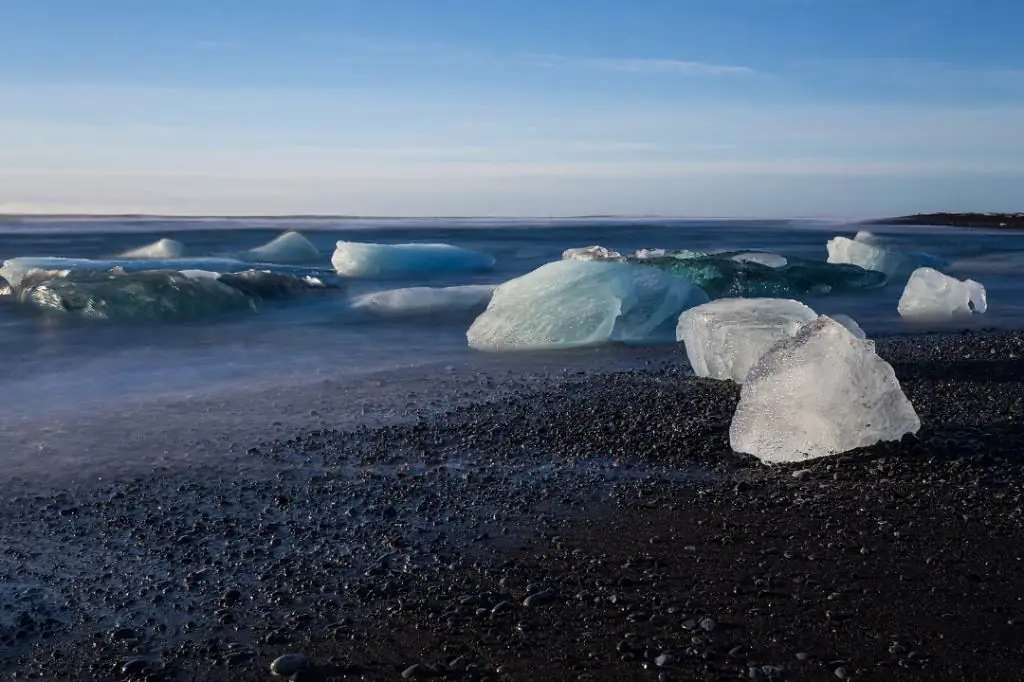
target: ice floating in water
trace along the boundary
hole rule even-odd
[[[857,233],[854,239],[838,236],[827,242],[828,263],[846,263],[856,265],[865,269],[884,273],[889,279],[902,275],[919,266],[947,267],[948,263],[943,259],[931,254],[916,252],[902,253],[888,246],[883,246],[884,240],[869,232],[862,231]]]
[[[668,254],[665,249],[656,248],[658,249],[639,249],[635,252],[634,257],[640,259],[644,259],[664,257]]]
[[[928,267],[916,269],[911,275],[898,304],[898,311],[902,317],[922,319],[946,319],[987,312],[987,294],[985,288],[979,283],[970,279],[961,281]]]
[[[468,344],[473,348],[490,351],[565,348],[602,344],[610,341],[649,342],[671,334],[672,325],[683,310],[707,301],[707,296],[698,287],[654,269],[616,262],[563,260],[547,264],[525,275],[498,286],[485,312],[478,317],[467,332]]]
[[[320,278],[309,276],[300,276],[263,270],[248,270],[238,273],[227,273],[219,276],[218,281],[234,288],[257,300],[273,300],[291,298],[305,294],[343,289],[339,282],[333,281],[326,283]]]
[[[838,236],[827,242],[828,258],[828,263],[846,263],[856,265],[865,269],[884,273],[889,278],[896,276],[908,266],[908,262],[905,256],[898,252],[864,241]]]
[[[339,274],[354,277],[386,277],[416,274],[483,271],[493,267],[495,259],[490,255],[445,244],[414,243],[408,244],[380,244],[339,241],[332,257],[332,264]]]
[[[562,255],[562,260],[599,261],[611,261],[622,260],[623,256],[618,252],[598,245],[593,246],[570,248],[565,250]]]
[[[295,231],[287,231],[265,244],[245,252],[241,258],[250,261],[272,263],[304,263],[317,260],[321,255],[319,249],[300,233]]]
[[[411,315],[481,312],[486,308],[497,285],[465,285],[448,287],[418,287],[397,289],[366,294],[353,299],[351,307],[381,314],[398,316]]]
[[[657,268],[698,285],[713,298],[732,297],[787,297],[800,294],[820,294],[861,290],[883,286],[886,275],[847,264],[833,264],[781,256],[759,252],[726,252],[710,255],[695,255],[684,259],[677,256],[630,260],[635,263]]]
[[[684,343],[691,366],[697,376],[731,380],[742,383],[755,362],[778,341],[795,335],[803,325],[817,318],[817,314],[809,307],[795,300],[770,298],[739,298],[714,301],[687,310],[679,318],[676,339]]]
[[[22,278],[34,270],[50,271],[93,272],[109,271],[115,268],[120,268],[127,272],[137,272],[145,270],[206,270],[220,272],[240,272],[253,266],[234,259],[205,258],[144,260],[140,259],[108,260],[100,260],[65,258],[18,257],[6,260],[0,270],[0,276],[4,277],[14,288],[20,286]]]
[[[157,270],[131,273],[84,271],[67,273],[62,277],[47,279],[41,277],[42,271],[24,278],[22,286],[15,290],[19,301],[50,312],[91,319],[153,320],[189,319],[254,309],[256,305],[253,299],[240,290],[213,279],[188,277],[176,271]]]
[[[862,340],[866,338],[866,334],[857,322],[849,316],[844,314],[835,314],[828,316],[836,322],[842,325],[857,338]]]
[[[135,249],[129,250],[121,254],[119,258],[134,259],[174,259],[183,257],[185,252],[185,248],[183,244],[174,240],[163,238],[155,242]]]
[[[824,315],[803,327],[795,336],[781,341],[764,354],[750,371],[742,388],[740,401],[730,427],[730,444],[735,451],[752,455],[767,463],[793,462],[835,454],[885,441],[892,441],[919,430],[920,421],[912,405],[904,394],[891,366],[875,354],[873,341],[859,340],[842,325]]]

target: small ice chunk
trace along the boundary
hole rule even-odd
[[[833,263],[847,263],[859,266],[867,270],[872,270],[884,273],[888,277],[893,277],[906,269],[908,264],[906,257],[901,253],[863,241],[837,236],[827,242],[828,257],[826,262]]]
[[[809,307],[795,300],[772,298],[732,298],[718,300],[686,310],[679,318],[676,335],[678,340],[683,342],[691,365],[697,376],[731,380],[742,383],[750,369],[764,353],[780,340],[793,336],[805,324],[817,318],[817,314]]]
[[[354,277],[391,277],[407,275],[479,271],[489,270],[496,260],[490,255],[446,244],[432,243],[382,244],[339,241],[332,257],[332,265],[339,274]]]
[[[898,311],[902,317],[922,319],[945,319],[963,316],[969,316],[973,313],[984,313],[987,309],[987,296],[984,286],[973,280],[961,281],[928,267],[921,267],[912,273],[898,303]]]
[[[654,249],[641,249],[636,250],[634,256],[635,258],[644,260],[648,259],[665,257],[667,253],[665,249],[658,248]]]
[[[156,241],[156,242],[124,252],[118,257],[128,259],[174,259],[183,257],[185,252],[185,248],[183,244],[177,241],[165,238]]]
[[[614,261],[623,259],[622,255],[618,252],[599,245],[584,247],[577,247],[566,249],[562,255],[562,260],[599,261]]]
[[[854,240],[858,242],[879,246],[884,242],[884,240],[872,232],[865,230],[861,230],[856,233]]]
[[[489,351],[566,348],[596,345],[611,341],[632,342],[649,342],[671,337],[673,324],[683,310],[708,301],[707,296],[699,287],[653,268],[612,261],[562,260],[547,264],[525,275],[498,286],[487,308],[474,322],[467,333],[469,346]]]
[[[220,278],[220,273],[208,270],[194,269],[180,270],[180,274],[191,279],[199,279],[216,280]]]
[[[730,427],[730,444],[735,451],[755,456],[765,463],[793,462],[836,454],[884,441],[893,441],[920,429],[920,421],[912,405],[903,392],[891,366],[875,354],[874,342],[858,339],[843,326],[827,316],[821,316],[803,327],[795,336],[780,341],[753,366],[741,390],[741,398]]]
[[[842,325],[857,338],[862,340],[867,338],[866,334],[857,322],[849,316],[844,314],[834,314],[829,316],[835,321]]]
[[[773,268],[782,268],[788,265],[788,259],[781,255],[768,252],[749,251],[732,254],[731,259],[737,262],[746,263],[756,263]]]
[[[321,256],[319,249],[303,235],[296,231],[287,231],[265,244],[252,249],[242,254],[242,259],[249,261],[272,263],[305,263],[316,260]]]
[[[359,296],[353,299],[352,308],[366,310],[381,314],[397,316],[467,312],[481,312],[488,304],[497,285],[464,285],[447,287],[414,287],[376,292]]]

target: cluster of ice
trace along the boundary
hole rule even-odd
[[[741,398],[730,427],[730,444],[735,451],[750,454],[767,463],[793,462],[835,454],[885,441],[899,440],[902,436],[919,431],[920,421],[912,405],[903,392],[891,366],[876,355],[873,342],[859,339],[846,328],[831,318],[822,316],[801,328],[796,334],[777,343],[756,362],[747,375],[741,391]]]
[[[131,259],[171,259],[182,258],[185,252],[185,248],[183,244],[171,239],[163,238],[150,244],[126,251],[119,256],[120,258]]]
[[[599,245],[592,245],[594,246],[569,248],[564,251],[562,255],[562,260],[599,261],[611,261],[622,260],[623,256],[618,252]]]
[[[742,383],[750,369],[764,353],[779,341],[795,335],[803,325],[817,318],[817,314],[809,307],[795,300],[770,298],[734,298],[714,301],[687,310],[680,316],[676,332],[677,340],[683,342],[691,365],[697,376],[731,380]]]
[[[474,322],[467,333],[468,344],[475,349],[493,351],[581,347],[614,341],[627,342],[646,342],[668,333],[683,310],[708,301],[707,296],[700,288],[657,270],[614,261],[563,260],[547,264],[525,275],[498,286],[487,308]]]
[[[354,277],[390,277],[417,274],[484,271],[493,267],[495,259],[490,255],[446,244],[420,243],[398,244],[384,244],[338,241],[331,263],[339,274]]]
[[[7,280],[14,289],[20,286],[22,278],[34,271],[56,272],[60,271],[77,272],[103,272],[119,268],[126,272],[138,272],[148,270],[203,270],[220,272],[240,272],[252,266],[234,259],[206,258],[172,259],[141,259],[99,260],[68,258],[52,258],[20,257],[6,260],[0,270],[0,276]]]
[[[486,308],[497,285],[465,285],[446,287],[413,287],[370,293],[352,299],[352,308],[385,315],[402,316],[480,312]]]
[[[898,303],[898,311],[901,317],[919,319],[945,319],[987,312],[987,294],[983,285],[971,279],[961,281],[928,267],[921,267],[912,273]]]
[[[855,265],[865,269],[880,272],[891,278],[897,275],[908,267],[908,260],[903,254],[877,245],[871,241],[862,241],[839,236],[827,241],[828,263],[845,263]]]
[[[242,254],[242,259],[247,261],[273,263],[306,263],[317,260],[320,256],[320,250],[298,231],[287,231],[264,245],[254,248]]]

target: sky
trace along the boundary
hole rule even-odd
[[[862,217],[945,210],[1024,211],[1024,3],[1014,0],[272,0],[0,0],[0,212],[150,213],[192,215],[326,214],[396,216],[507,216],[616,215]]]

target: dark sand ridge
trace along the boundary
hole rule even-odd
[[[318,431],[287,442],[259,444],[253,453],[277,474],[259,479],[213,467],[45,494],[12,484],[2,494],[4,606],[0,634],[15,679],[264,680],[276,655],[301,651],[316,665],[297,679],[397,679],[435,675],[464,679],[806,679],[1020,680],[1024,674],[1024,575],[1021,571],[1024,419],[1024,333],[913,337],[879,342],[924,422],[920,437],[802,465],[768,468],[729,452],[726,432],[738,392],[732,384],[685,378],[679,362],[645,371],[590,376],[405,424],[341,433]]]

